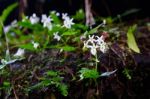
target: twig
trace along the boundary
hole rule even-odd
[[[95,24],[95,19],[94,21],[93,15],[91,11],[92,0],[85,0],[85,6],[86,20],[86,25],[91,26],[94,24]]]
[[[14,85],[13,87],[13,91],[15,98],[15,99],[19,99],[14,88]]]

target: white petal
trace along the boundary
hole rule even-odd
[[[15,54],[14,55],[15,57],[19,57],[23,56],[25,52],[24,49],[19,48]]]

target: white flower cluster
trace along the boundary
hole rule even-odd
[[[89,39],[86,41],[84,41],[84,47],[89,48],[91,53],[91,54],[95,56],[97,54],[97,50],[98,48],[101,52],[105,53],[108,48],[107,44],[106,43],[105,41],[104,43],[104,39],[102,35],[101,37],[92,35],[91,37],[89,34]]]
[[[64,19],[63,26],[67,28],[71,28],[71,27],[74,23],[73,22],[73,18],[71,18],[66,14],[68,13],[63,13],[62,16],[63,21]]]
[[[62,13],[63,25],[63,27],[65,27],[69,29],[70,27],[71,29],[71,27],[74,23],[73,22],[73,18],[70,18],[67,13]],[[50,16],[46,16],[46,14],[43,14],[41,20],[42,24],[43,22],[43,27],[47,27],[50,31],[52,28],[52,20]],[[41,19],[37,17],[35,13],[33,15],[29,17],[29,19],[31,23],[31,24],[35,24],[39,22],[40,20]],[[56,16],[60,16],[61,15],[57,12],[53,12],[56,13]],[[28,17],[24,17],[27,18],[23,20],[23,21],[27,19],[28,19]]]

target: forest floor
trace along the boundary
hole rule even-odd
[[[100,60],[100,64],[98,64],[98,71],[102,72],[111,71],[117,69],[115,73],[107,77],[100,77],[95,80],[89,79],[80,80],[78,74],[79,69],[83,66],[85,67],[91,63],[91,60],[87,60],[91,57],[89,53],[81,53],[80,51],[72,52],[64,52],[60,53],[58,50],[52,49],[47,49],[41,52],[31,52],[29,51],[25,53],[25,59],[9,64],[3,72],[0,77],[0,86],[4,85],[4,80],[6,83],[6,89],[1,88],[0,93],[0,99],[16,99],[150,99],[150,25],[144,23],[150,23],[150,19],[149,18],[138,21],[133,21],[121,24],[116,24],[121,34],[118,39],[113,42],[106,54],[102,54],[97,58]],[[141,52],[137,53],[129,51],[127,51],[125,46],[127,46],[126,39],[126,34],[128,26],[133,24],[137,24],[137,28],[135,32],[135,37],[139,48]],[[34,89],[30,91],[26,89],[37,84],[46,78],[47,79],[58,79],[58,82],[63,82],[68,86],[67,91],[68,89],[68,96],[63,96],[60,92],[60,90],[56,90],[57,85],[49,85],[45,87],[41,85]],[[52,70],[58,72],[62,72],[58,76],[54,73],[55,76],[57,76],[56,78],[52,77],[48,78],[47,77],[43,78],[43,76],[47,70]],[[8,81],[12,84],[11,88],[7,89],[9,86],[6,81]],[[63,80],[60,79],[63,78]]]

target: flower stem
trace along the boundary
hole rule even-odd
[[[95,56],[95,61],[96,67],[95,68],[97,72],[97,64],[98,60],[97,57],[97,53]]]

